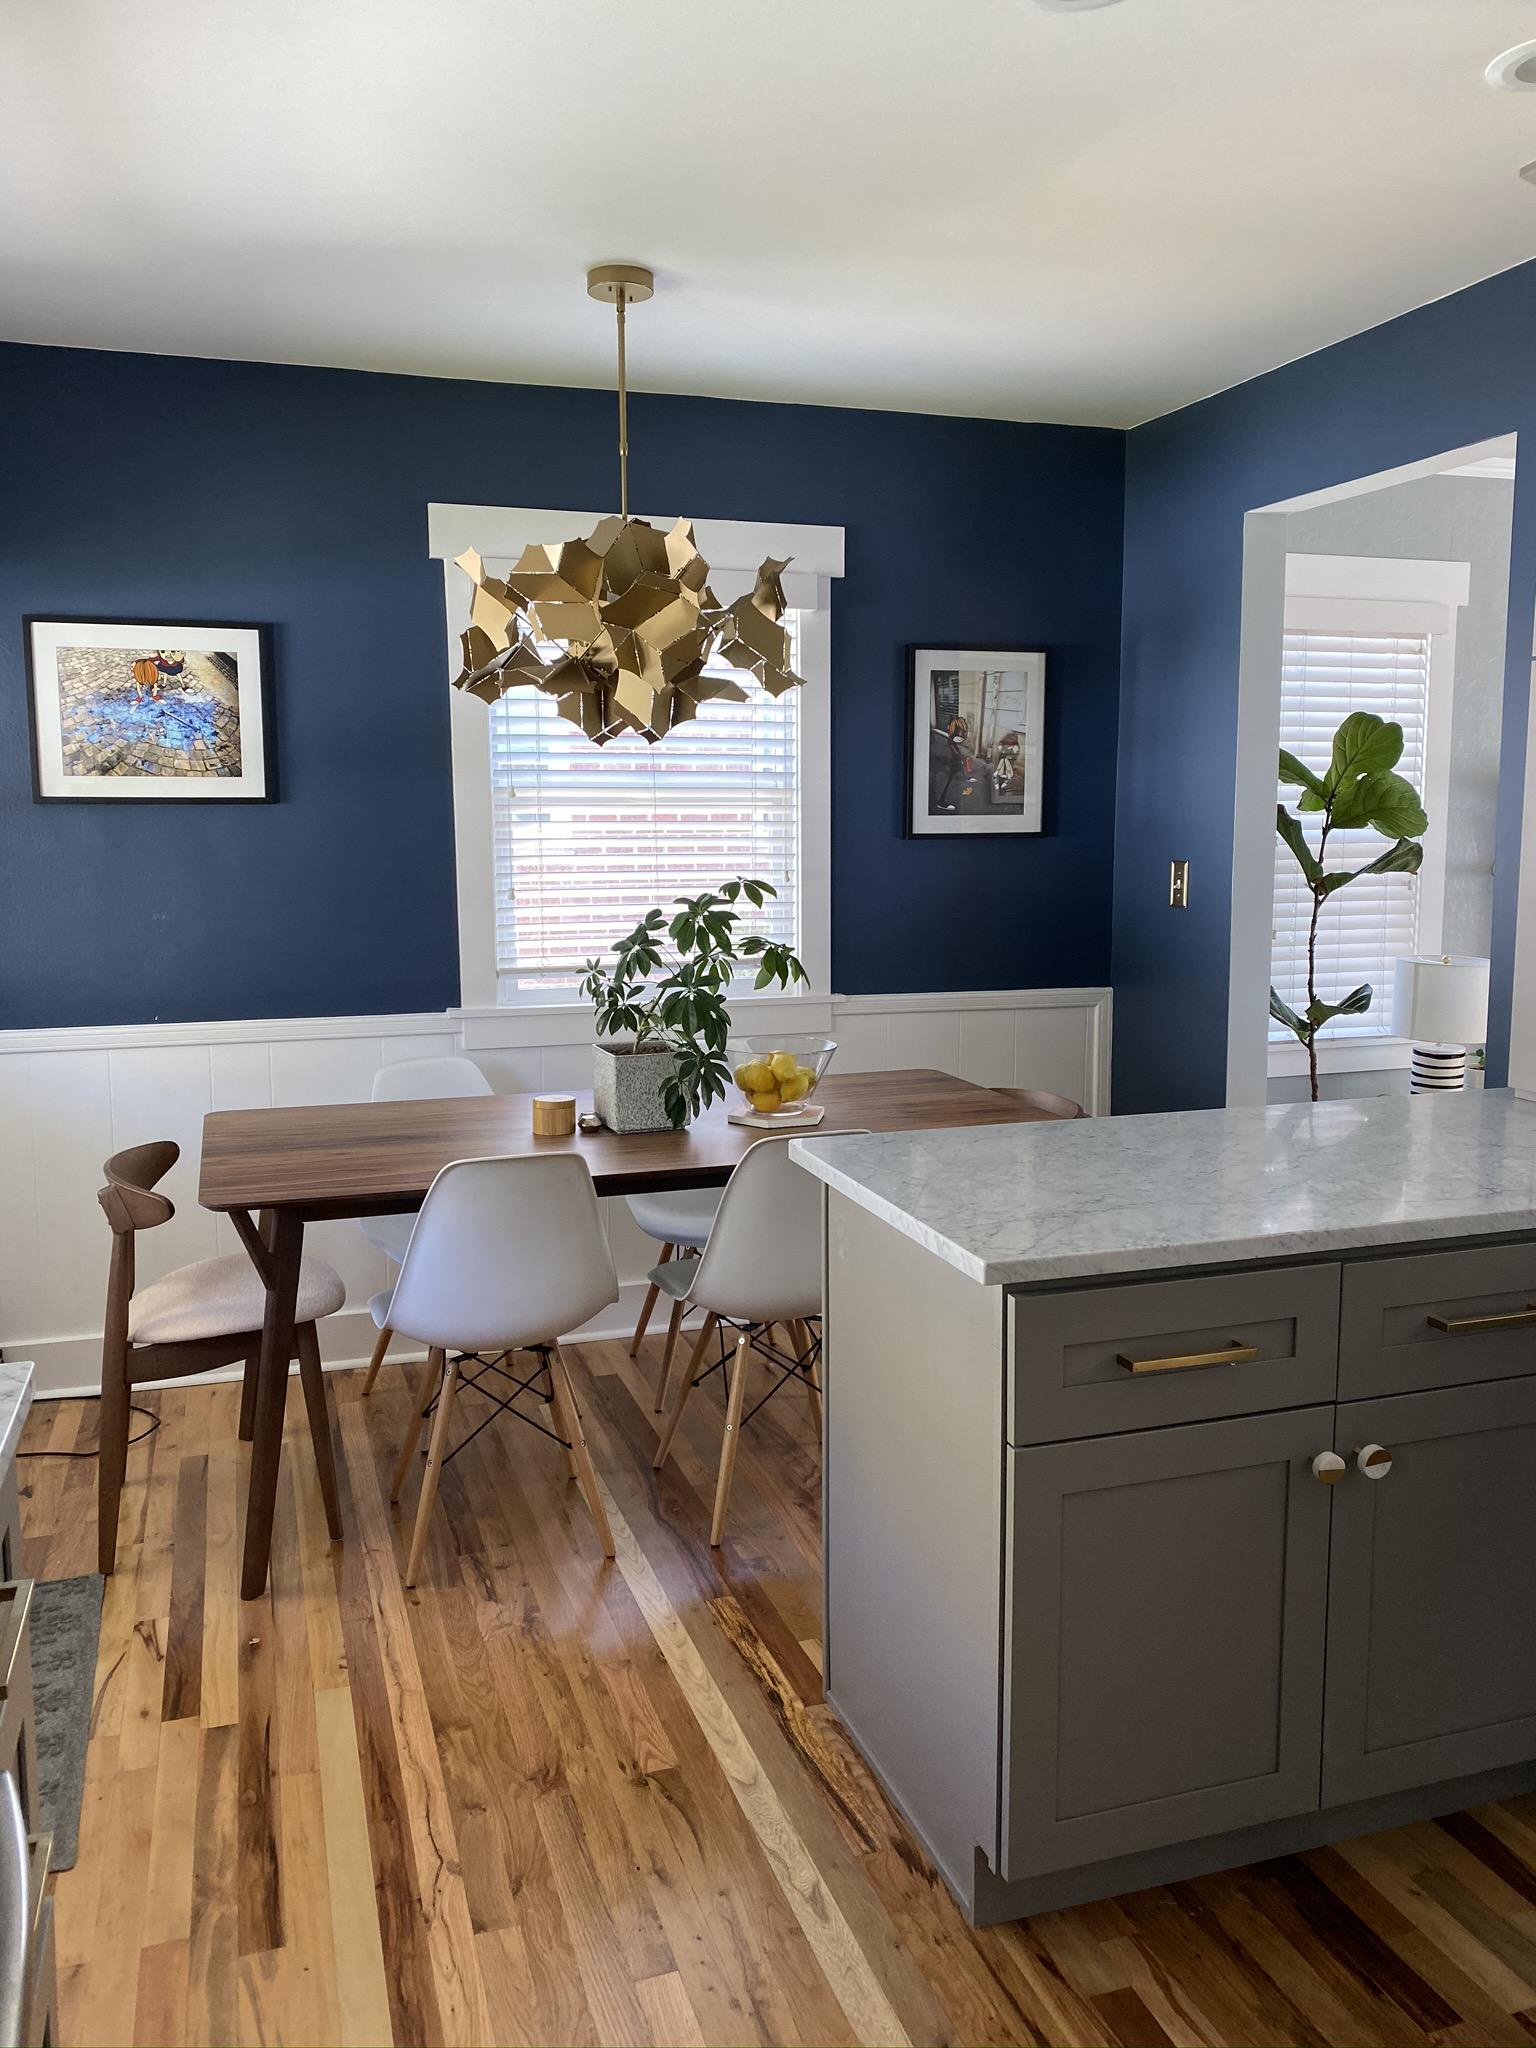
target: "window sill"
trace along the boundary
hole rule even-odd
[[[1319,1073],[1369,1072],[1405,1069],[1411,1065],[1411,1041],[1401,1037],[1385,1034],[1320,1042],[1318,1049]],[[1309,1069],[1306,1051],[1297,1041],[1269,1042],[1267,1071],[1270,1078],[1308,1074]]]

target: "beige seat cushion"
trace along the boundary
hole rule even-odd
[[[128,1329],[130,1342],[141,1344],[189,1342],[261,1330],[264,1315],[265,1289],[247,1254],[241,1252],[187,1264],[136,1292],[130,1303]],[[302,1260],[296,1307],[296,1323],[306,1323],[341,1309],[345,1298],[345,1283],[330,1265],[317,1257]]]

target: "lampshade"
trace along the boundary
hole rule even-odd
[[[1400,957],[1395,963],[1393,1027],[1397,1034],[1417,1042],[1465,1046],[1480,1043],[1486,1035],[1490,963],[1485,957],[1441,955]]]

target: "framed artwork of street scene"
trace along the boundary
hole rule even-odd
[[[1030,834],[1041,832],[1044,735],[1045,653],[1039,649],[913,647],[910,651],[908,719],[908,836],[972,836]]]

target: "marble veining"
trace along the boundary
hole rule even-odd
[[[32,1404],[35,1367],[29,1362],[0,1362],[0,1477],[8,1470],[15,1454],[26,1418]]]
[[[1469,1090],[1465,1094],[1356,1100],[935,1131],[794,1139],[791,1155],[827,1184],[980,1283],[1021,1284],[1203,1264],[1267,1259],[1536,1229],[1536,1103],[1520,1101],[1508,1090]]]

